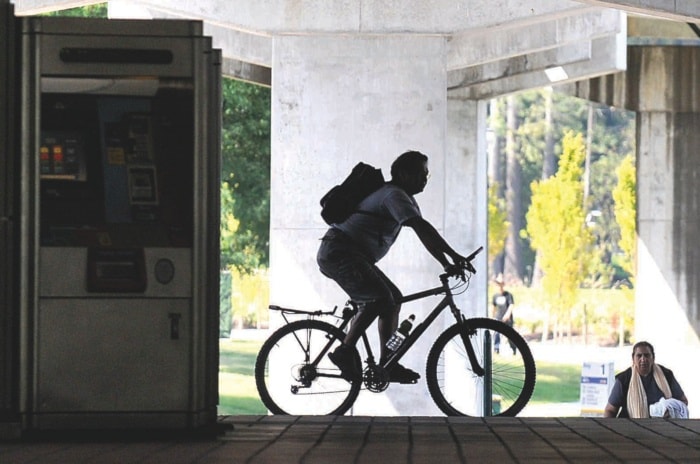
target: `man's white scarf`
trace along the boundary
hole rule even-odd
[[[641,376],[638,372],[635,366],[632,366],[632,373],[627,396],[627,406],[630,418],[649,418],[649,406],[647,400],[647,396],[642,381]],[[658,365],[653,364],[653,372],[654,380],[666,399],[671,398],[671,390],[666,378],[661,369]]]

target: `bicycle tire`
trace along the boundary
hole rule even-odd
[[[316,320],[301,320],[292,322],[275,331],[263,344],[257,356],[255,367],[255,379],[258,392],[263,403],[272,414],[289,415],[342,415],[350,409],[358,396],[362,383],[361,379],[350,382],[340,377],[340,371],[325,354],[316,368],[311,363],[329,342],[334,340],[329,352],[334,350],[344,338],[344,332],[329,323]],[[355,350],[356,360],[359,364],[359,354]]]
[[[430,350],[426,367],[426,374],[428,389],[436,405],[448,416],[462,416],[483,417],[485,406],[483,401],[484,379],[473,372],[460,333],[468,328],[472,329],[469,337],[475,350],[479,362],[483,364],[485,352],[483,342],[486,333],[501,335],[500,354],[492,350],[492,410],[490,416],[515,416],[524,408],[531,397],[534,390],[536,379],[536,366],[529,347],[524,339],[511,327],[501,321],[485,318],[474,318],[466,321],[464,325],[456,324],[448,328],[437,338]]]

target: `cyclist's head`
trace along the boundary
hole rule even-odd
[[[427,183],[429,175],[428,166],[428,157],[423,153],[416,151],[407,151],[399,156],[392,164],[391,169],[392,181],[403,188],[408,194],[415,194],[421,192]]]

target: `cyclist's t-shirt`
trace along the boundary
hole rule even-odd
[[[363,212],[352,214],[345,222],[333,226],[352,238],[376,263],[385,255],[396,240],[403,224],[410,219],[421,216],[421,211],[415,199],[398,186],[388,183],[371,194],[360,203],[357,209]]]

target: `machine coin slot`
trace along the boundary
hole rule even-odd
[[[176,340],[180,338],[179,336],[180,330],[180,325],[181,313],[169,313],[170,325],[170,337],[172,340]]]
[[[144,254],[143,249],[131,249],[89,248],[87,266],[87,287],[89,292],[144,292],[147,284]]]

